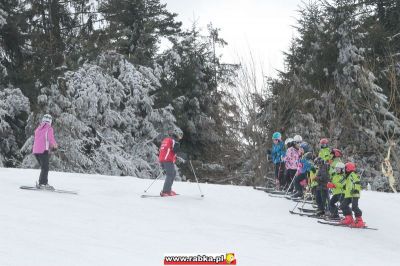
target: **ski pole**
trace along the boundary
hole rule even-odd
[[[159,175],[158,175],[156,179],[154,179],[154,180],[146,190],[143,191],[146,193],[147,193],[147,192],[154,183],[161,177],[164,172],[165,171],[161,171]]]
[[[307,197],[307,193],[305,192],[303,196],[303,199],[301,208],[303,209],[305,205],[305,202]]]
[[[288,188],[287,189],[285,193],[285,195],[287,195],[294,181],[294,175],[291,182],[292,183],[290,183]]]
[[[203,194],[199,184],[199,182],[193,167],[191,160],[189,160],[192,170],[196,179],[197,183],[201,196],[202,197],[204,197],[204,194]]]
[[[279,190],[280,186],[280,179],[282,178],[281,175],[281,168],[282,164],[280,161],[278,171],[278,175],[276,181],[275,180],[276,184],[275,184],[276,186],[276,190]]]
[[[300,202],[299,200],[297,203],[296,201],[296,204],[292,210],[292,213],[294,211]]]

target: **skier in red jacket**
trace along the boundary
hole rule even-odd
[[[161,197],[168,196],[173,196],[177,195],[172,189],[172,185],[176,176],[175,163],[177,159],[177,153],[180,149],[179,139],[180,141],[183,136],[182,130],[174,130],[169,138],[167,137],[162,141],[159,153],[159,161],[162,167],[166,173],[166,178],[164,184],[163,189],[160,193]]]

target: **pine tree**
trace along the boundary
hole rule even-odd
[[[120,53],[126,55],[133,62],[144,65],[151,65],[152,61],[158,48],[158,43],[162,37],[168,37],[176,35],[180,32],[181,23],[174,20],[177,14],[171,13],[166,9],[166,4],[161,4],[159,0],[105,0],[100,7],[100,12],[103,14],[109,25],[106,29],[106,33],[108,37],[107,43],[105,44],[108,49],[114,49]]]
[[[41,108],[41,112],[30,116],[26,134],[31,135],[44,113],[52,113],[56,137],[59,141],[60,151],[53,159],[54,168],[65,171],[84,172],[117,175],[129,175],[143,178],[156,177],[160,171],[157,155],[159,150],[155,143],[160,140],[164,129],[175,127],[174,118],[169,107],[160,109],[153,108],[154,98],[151,94],[160,85],[157,77],[151,69],[144,67],[136,67],[130,63],[122,55],[111,52],[101,54],[96,60],[86,64],[74,71],[69,71],[59,78],[57,83],[41,88],[42,94],[37,98]],[[30,154],[32,138],[27,141],[23,151],[26,156],[22,166],[31,167],[35,164],[35,160]]]
[[[399,139],[400,121],[390,109],[388,99],[373,72],[375,69],[371,59],[370,47],[366,46],[371,43],[369,21],[371,14],[365,11],[365,6],[355,1],[346,1],[338,0],[327,2],[309,10],[321,10],[315,13],[303,12],[298,28],[300,36],[294,42],[286,58],[288,68],[275,80],[271,84],[274,97],[268,101],[280,111],[273,117],[277,120],[271,124],[277,125],[282,124],[286,129],[286,135],[301,134],[307,140],[316,144],[320,137],[330,137],[331,145],[344,150],[345,159],[357,161],[359,168],[367,168],[372,176],[380,176],[375,169],[379,169],[380,157],[385,151],[385,144],[388,140]],[[373,180],[379,183],[381,179],[377,178]]]
[[[27,39],[25,30],[26,24],[22,19],[23,5],[20,1],[2,1],[0,4],[0,73],[0,83],[7,84],[10,82],[14,84],[18,78],[16,73],[22,68],[24,67],[23,60],[25,44]]]
[[[42,85],[49,85],[60,75],[70,67],[67,64],[69,55],[75,53],[78,47],[77,42],[81,34],[80,30],[85,25],[81,25],[80,14],[87,12],[88,0],[71,0],[67,1],[55,0],[25,0],[20,2],[23,7],[19,15],[20,20],[24,22],[24,26],[22,30],[27,41],[24,44],[24,51],[21,63],[23,67],[17,68],[14,79],[16,85],[21,86],[24,92],[34,103],[39,93],[39,87]]]
[[[226,152],[230,149],[238,148],[238,141],[234,133],[228,129],[229,126],[238,127],[234,119],[229,120],[229,116],[238,113],[237,106],[232,102],[230,94],[226,91],[220,90],[220,86],[230,83],[235,66],[221,64],[219,55],[217,56],[214,47],[227,44],[218,35],[218,31],[210,26],[208,36],[202,36],[195,25],[189,31],[184,33],[182,38],[173,39],[173,47],[164,53],[159,62],[162,67],[161,79],[162,85],[157,94],[158,98],[157,105],[162,107],[172,103],[178,126],[182,128],[184,132],[183,146],[185,151],[194,158],[206,162],[219,162],[224,169],[227,158],[221,158],[222,151]],[[210,172],[207,174],[212,182]],[[228,158],[233,162],[235,158]]]
[[[22,38],[17,21],[18,12],[21,7],[17,1],[4,1],[0,3],[0,166],[13,167],[17,166],[21,159],[21,155],[19,151],[24,141],[25,137],[24,128],[26,124],[26,119],[30,111],[29,101],[18,88],[13,87],[10,83],[9,74],[13,72],[21,53]]]

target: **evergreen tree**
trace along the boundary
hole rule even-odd
[[[14,84],[17,79],[18,79],[15,74],[18,70],[24,67],[23,62],[24,49],[27,38],[24,31],[26,24],[23,19],[23,4],[19,1],[2,1],[0,4],[0,83],[6,84],[10,82]]]
[[[128,175],[146,178],[157,176],[160,171],[157,155],[159,150],[155,143],[161,139],[163,131],[174,127],[174,118],[169,107],[158,109],[153,108],[154,96],[149,95],[160,85],[157,77],[151,69],[144,67],[136,67],[130,63],[121,55],[111,52],[100,55],[94,62],[85,64],[76,71],[69,71],[59,78],[57,83],[41,88],[42,93],[38,98],[38,102],[41,106],[41,112],[30,116],[27,135],[32,135],[34,130],[44,113],[51,113],[54,118],[55,135],[58,140],[60,151],[52,160],[56,170],[96,173],[118,175]],[[27,141],[23,151],[26,155],[23,165],[32,167],[36,162],[30,154],[32,142],[31,138]]]
[[[107,49],[114,49],[120,53],[126,55],[133,62],[144,65],[151,65],[154,57],[158,48],[158,43],[162,37],[168,37],[176,35],[180,32],[181,23],[174,20],[177,14],[171,13],[166,9],[166,4],[161,4],[159,0],[106,0],[100,5],[100,10],[109,24],[105,31],[108,36],[106,44]]]
[[[366,45],[371,44],[369,30],[365,23],[369,23],[370,14],[366,13],[363,5],[355,1],[344,1],[338,0],[320,5],[306,7],[307,12],[302,12],[298,27],[299,37],[294,42],[286,57],[287,69],[275,80],[271,82],[271,88],[275,96],[267,102],[276,110],[281,110],[275,114],[273,125],[284,125],[287,135],[301,134],[307,140],[316,144],[321,137],[330,137],[331,145],[344,150],[345,157],[357,161],[360,168],[368,168],[371,177],[380,175],[374,169],[379,169],[381,156],[385,151],[385,145],[388,140],[399,139],[400,125],[398,118],[391,112],[385,91],[379,84],[373,73],[374,68],[371,62],[370,48]],[[376,178],[375,188],[380,186],[382,179]]]
[[[177,123],[184,131],[183,147],[185,151],[195,158],[204,162],[218,162],[222,165],[221,170],[225,169],[224,164],[238,160],[237,155],[230,152],[238,147],[238,140],[233,131],[234,128],[238,128],[237,121],[233,117],[238,114],[238,109],[229,92],[219,89],[225,84],[230,84],[231,79],[235,66],[221,64],[219,55],[217,56],[214,47],[226,45],[225,41],[218,36],[218,31],[210,26],[208,36],[202,36],[194,25],[191,30],[184,33],[182,38],[173,39],[173,47],[164,53],[159,61],[162,67],[161,81],[163,85],[157,94],[158,98],[157,104],[162,107],[171,103],[174,108],[174,113],[177,119]],[[233,155],[230,159],[222,157],[223,151]],[[210,171],[214,167],[210,166]]]
[[[19,60],[21,45],[21,34],[18,27],[17,21],[18,11],[21,7],[17,1],[2,1],[0,4],[0,166],[11,167],[16,167],[21,159],[21,155],[19,151],[25,139],[24,128],[26,124],[26,119],[30,111],[29,100],[22,94],[21,90],[13,87],[9,81],[9,75],[15,66],[14,62]]]

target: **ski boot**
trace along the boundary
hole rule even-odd
[[[47,190],[54,190],[54,187],[49,185],[50,184],[41,184],[37,182],[36,183],[35,187],[38,189]]]
[[[52,186],[48,184],[45,184],[44,187],[45,190],[54,190],[56,189]]]
[[[178,194],[174,191],[172,189],[169,193],[168,192],[169,196],[175,196]]]
[[[336,212],[332,212],[328,217],[328,219],[333,220],[340,220],[340,217],[338,213]]]
[[[365,226],[365,222],[363,221],[361,216],[357,217],[356,217],[355,221],[351,224],[351,227],[360,228],[366,227]]]
[[[160,195],[161,197],[165,197],[170,196],[170,194],[162,191],[161,190]]]
[[[349,226],[353,224],[354,221],[352,215],[346,215],[344,219],[340,221],[340,224],[347,225]]]
[[[318,210],[315,214],[317,217],[324,218],[325,214],[325,211],[323,210]]]

